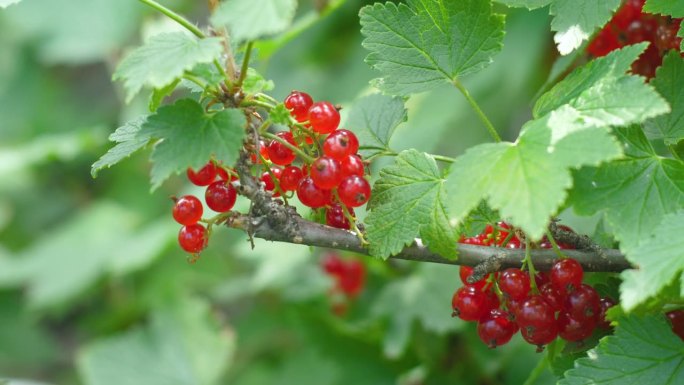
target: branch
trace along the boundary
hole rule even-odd
[[[250,217],[246,215],[239,214],[230,218],[226,223],[229,227],[250,232],[254,237],[277,242],[283,242],[350,251],[361,254],[369,255],[368,250],[362,246],[357,236],[352,232],[334,228],[317,223],[308,221],[296,215],[289,216],[295,230],[291,233],[276,230],[265,217]],[[459,260],[450,260],[429,251],[426,247],[417,243],[407,247],[400,253],[390,258],[415,261],[457,265],[476,266],[495,257],[496,264],[486,270],[514,267],[520,267],[525,255],[524,249],[508,249],[459,244]],[[573,250],[563,250],[564,254],[577,260],[586,271],[603,272],[618,272],[633,267],[618,250],[603,250],[602,256],[593,251]],[[549,270],[558,258],[554,251],[549,249],[533,249],[531,253],[535,267],[539,270]]]

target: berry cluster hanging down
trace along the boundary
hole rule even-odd
[[[365,177],[366,167],[358,152],[359,142],[354,132],[344,129],[339,129],[340,115],[336,107],[326,101],[316,102],[306,93],[293,90],[284,101],[285,107],[289,110],[293,120],[289,130],[275,133],[261,132],[263,137],[270,140],[260,140],[253,148],[249,148],[254,173],[266,191],[270,191],[274,198],[282,197],[287,205],[287,199],[296,196],[303,205],[319,211],[326,224],[332,227],[349,230],[357,230],[354,208],[362,206],[371,198],[371,186]],[[205,197],[206,206],[220,215],[228,212],[233,208],[238,193],[233,183],[239,183],[239,178],[234,170],[211,159],[202,169],[196,171],[189,168],[187,172],[188,179],[197,186],[207,186]],[[196,256],[207,246],[212,224],[218,223],[218,219],[206,220],[208,227],[200,224],[203,212],[203,206],[199,198],[188,195],[175,200],[173,215],[177,222],[184,226],[179,233],[179,243],[184,250]]]
[[[329,294],[332,305],[333,312],[341,316],[346,314],[350,302],[360,295],[365,285],[366,269],[364,264],[360,261],[356,259],[342,259],[340,255],[334,252],[330,252],[324,256],[321,262],[321,267],[324,273],[334,281],[334,285]]]
[[[670,50],[674,49],[678,50],[682,41],[677,35],[682,19],[674,19],[668,16],[664,16],[645,13],[641,11],[646,0],[627,0],[608,23],[597,35],[587,48],[588,53],[594,57],[600,57],[606,55],[610,52],[625,46],[646,41],[651,43],[648,48],[632,66],[632,71],[648,78],[654,77],[656,68],[662,64],[663,56]]]
[[[610,298],[601,298],[593,287],[583,283],[583,269],[575,259],[565,258],[555,263],[550,272],[542,272],[531,275],[531,271],[512,268],[487,276],[476,282],[469,283],[468,279],[474,270],[470,267],[461,266],[460,276],[464,285],[455,292],[452,299],[453,315],[467,321],[478,322],[477,330],[481,340],[491,348],[506,344],[518,330],[526,341],[541,348],[559,337],[569,341],[581,341],[590,337],[596,327],[606,328],[610,327],[605,318],[605,311],[616,303]],[[483,233],[475,237],[463,239],[462,243],[496,247],[525,248],[510,226],[504,222],[498,222],[496,228],[488,225]],[[551,242],[545,238],[538,246],[542,248],[551,248]],[[556,246],[562,249],[572,248],[561,243]],[[566,231],[571,231],[568,227],[564,227]]]

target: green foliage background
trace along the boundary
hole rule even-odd
[[[12,384],[245,384],[521,384],[542,357],[517,336],[509,345],[490,351],[478,339],[472,325],[450,317],[450,296],[460,284],[456,267],[366,259],[369,272],[367,288],[342,319],[332,314],[327,294],[331,283],[318,268],[320,250],[257,241],[252,251],[243,233],[220,229],[199,262],[191,266],[175,241],[177,227],[171,217],[169,196],[203,192],[176,177],[150,195],[148,153],[138,155],[92,180],[89,167],[108,148],[107,137],[118,126],[147,111],[147,90],[125,105],[125,90],[111,82],[112,70],[126,51],[159,30],[177,30],[175,25],[133,0],[27,0],[0,10],[0,375]],[[292,89],[305,90],[319,100],[325,99],[347,106],[370,90],[369,81],[377,76],[363,60],[367,53],[362,47],[358,11],[367,1],[336,1],[340,7],[273,53],[268,45],[259,46],[257,69],[277,85],[272,94],[280,100]],[[508,10],[502,7],[496,11],[508,13],[504,49],[489,68],[463,81],[496,126],[505,129],[504,139],[514,139],[521,124],[531,118],[531,100],[548,75],[555,51],[547,11]],[[392,144],[394,149],[414,149],[454,156],[487,139],[479,121],[454,88],[444,87],[410,98],[408,122],[398,128]],[[203,24],[209,17],[205,2],[176,0],[163,3]],[[593,233],[597,219],[561,215],[580,232]],[[295,19],[312,14],[316,1],[301,1]],[[546,368],[537,384],[555,382],[552,372]],[[245,211],[247,201],[237,203]]]

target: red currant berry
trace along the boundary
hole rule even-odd
[[[203,213],[203,206],[199,199],[191,195],[187,195],[176,200],[172,213],[175,220],[182,225],[191,225],[196,223],[200,220]]]
[[[511,321],[507,313],[499,309],[493,309],[480,320],[477,327],[478,334],[480,338],[488,347],[493,348],[506,344],[517,331],[517,325]]]
[[[600,305],[601,307],[600,314],[597,321],[597,327],[604,329],[609,329],[611,328],[609,319],[608,321],[606,315],[606,311],[617,304],[611,297],[605,297],[600,299]]]
[[[215,179],[217,175],[217,169],[214,163],[210,161],[198,171],[196,172],[191,168],[187,168],[187,176],[190,182],[198,186],[206,186],[212,183]]]
[[[509,268],[501,273],[498,282],[499,287],[501,291],[513,299],[519,300],[524,299],[528,295],[530,288],[530,278],[528,274],[517,268]]]
[[[265,160],[269,160],[270,156],[268,152],[268,144],[266,144],[263,140],[259,140],[259,153]],[[251,162],[254,164],[261,164],[261,161],[253,151],[250,155]]]
[[[338,187],[338,193],[342,203],[349,207],[358,207],[363,205],[370,199],[371,193],[371,188],[369,183],[364,178],[354,175],[342,180]]]
[[[618,39],[616,35],[611,30],[610,26],[606,26],[605,28],[601,30],[593,41],[588,45],[587,50],[588,53],[595,57],[600,57],[604,56],[613,51],[620,48],[621,44]]]
[[[264,187],[266,191],[274,191],[276,186],[273,178],[274,177],[279,180],[283,171],[279,168],[274,168],[276,167],[270,169],[270,173],[267,171],[263,172],[260,180],[264,183]],[[281,192],[276,191],[273,195],[273,197],[279,197]],[[273,177],[270,175],[273,174]]]
[[[672,331],[677,335],[684,341],[684,309],[678,309],[680,310],[669,311],[666,315],[670,322],[672,327]]]
[[[341,180],[341,176],[339,162],[327,156],[319,157],[311,164],[311,178],[319,188],[327,190],[337,187]]]
[[[340,121],[340,115],[336,108],[330,102],[316,102],[310,108],[308,114],[309,121],[314,132],[322,134],[328,134],[336,130]]]
[[[207,233],[205,227],[199,224],[194,224],[190,225],[184,226],[180,229],[178,236],[178,240],[181,247],[186,251],[190,253],[198,253],[206,247],[207,243]]]
[[[470,238],[466,238],[460,243],[472,245],[481,246],[483,245],[483,239],[479,237],[468,237]]]
[[[575,259],[569,258],[558,260],[551,268],[550,275],[551,282],[554,288],[562,295],[580,286],[583,278],[583,268]]]
[[[535,275],[535,282],[538,288],[545,284],[550,282],[550,276],[548,272],[537,272]]]
[[[338,254],[334,253],[327,253],[323,258],[321,262],[321,266],[327,274],[335,276],[340,274],[344,271],[345,267],[343,260],[339,256]]]
[[[563,307],[564,302],[564,298],[558,293],[550,283],[546,283],[539,288],[540,294],[547,304],[555,311],[560,311]]]
[[[574,292],[569,293],[565,299],[563,310],[568,313],[570,317],[579,321],[583,321],[589,319],[596,319],[600,314],[601,310],[600,299],[598,294],[594,288],[586,284],[582,284],[573,291]]]
[[[568,314],[564,312],[561,312],[557,321],[558,335],[567,341],[581,341],[586,339],[591,336],[596,326],[596,322],[593,318],[582,320],[577,320],[573,318]]]
[[[232,209],[236,201],[237,193],[235,189],[231,184],[224,181],[217,181],[208,186],[205,193],[205,200],[209,208],[217,212],[226,212]]]
[[[344,273],[340,276],[339,285],[341,291],[350,297],[354,297],[358,296],[364,287],[366,270],[364,264],[357,260],[350,260],[345,266]]]
[[[465,285],[456,291],[452,298],[452,307],[454,311],[453,315],[458,317],[466,321],[477,321],[489,311],[490,301],[485,292],[470,285]]]
[[[350,223],[345,216],[342,206],[338,204],[334,204],[326,209],[326,224],[332,227],[342,229],[349,230],[351,227]],[[349,213],[353,216],[355,215],[352,208],[348,208]]]
[[[512,236],[508,242],[505,246],[506,248],[513,249],[517,249],[522,248],[525,246],[522,242],[516,235]]]
[[[304,92],[297,91],[293,91],[285,98],[284,103],[285,107],[290,110],[292,115],[298,122],[302,122],[308,120],[308,112],[313,103],[312,97],[308,94]]]
[[[304,175],[301,169],[295,166],[289,166],[284,168],[280,177],[280,186],[283,191],[292,191],[296,190],[298,186]]]
[[[297,197],[306,207],[317,208],[322,207],[329,203],[331,199],[331,194],[330,190],[325,190],[318,188],[310,177],[302,179],[297,189]]]
[[[525,328],[521,327],[521,334],[524,340],[533,345],[538,346],[537,351],[540,352],[543,350],[543,346],[549,344],[557,337],[558,333],[557,327],[555,323],[551,323],[550,325],[545,328],[537,328],[527,327]]]
[[[324,154],[339,161],[343,160],[349,156],[355,154],[359,147],[358,139],[354,133],[345,129],[340,129],[329,135],[324,142],[323,149]]]
[[[539,345],[545,344],[549,342],[536,342],[537,340],[534,336],[537,331],[541,331],[549,329],[554,331],[553,336],[555,339],[555,318],[553,309],[539,296],[532,296],[523,302],[515,315],[517,324],[532,338],[529,342]],[[539,337],[543,340],[545,338]]]
[[[365,174],[365,170],[363,162],[358,155],[353,154],[348,156],[340,161],[340,172],[343,178],[353,175],[356,175],[361,177]]]
[[[288,165],[294,161],[296,157],[295,153],[290,149],[283,144],[275,140],[274,140],[268,145],[268,149],[267,151],[271,161],[275,164],[284,166]],[[293,145],[293,146],[297,146],[292,135],[290,132],[279,132],[275,135]]]

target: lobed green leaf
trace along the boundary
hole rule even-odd
[[[648,135],[653,138],[661,138],[665,140],[666,144],[675,144],[684,138],[684,60],[679,53],[673,50],[664,58],[663,65],[657,69],[656,76],[651,83],[656,89],[667,101],[671,107],[671,113],[666,115],[660,116],[645,123],[645,128]]]
[[[492,57],[502,49],[504,16],[492,14],[490,0],[409,0],[407,4],[379,3],[361,8],[360,15],[362,28],[361,32],[366,37],[362,45],[371,52],[366,58],[366,62],[381,73],[383,77],[376,80],[376,85],[385,92],[397,95],[406,95],[430,90],[445,83],[451,83],[461,77],[481,70],[492,62]]]
[[[669,15],[675,18],[680,18],[684,17],[684,2],[677,0],[647,0],[643,8],[643,12],[656,14]]]
[[[149,136],[139,135],[139,131],[146,120],[148,116],[143,116],[135,120],[127,123],[123,126],[118,128],[115,132],[110,135],[109,140],[118,143],[92,165],[91,170],[92,177],[96,177],[99,171],[112,166],[129,157],[134,153],[143,148],[151,139]]]
[[[393,97],[381,94],[373,94],[358,99],[353,105],[345,126],[356,134],[359,140],[361,150],[359,151],[365,158],[383,152],[393,152],[389,144],[396,127],[407,120],[407,112],[404,106],[404,101],[399,97]]]
[[[619,319],[614,335],[603,338],[598,346],[588,352],[588,357],[577,360],[574,368],[565,373],[565,378],[560,381],[559,385],[607,384],[605,385],[646,384],[671,385],[684,383],[684,342],[673,333],[668,322],[661,316],[633,316]]]

